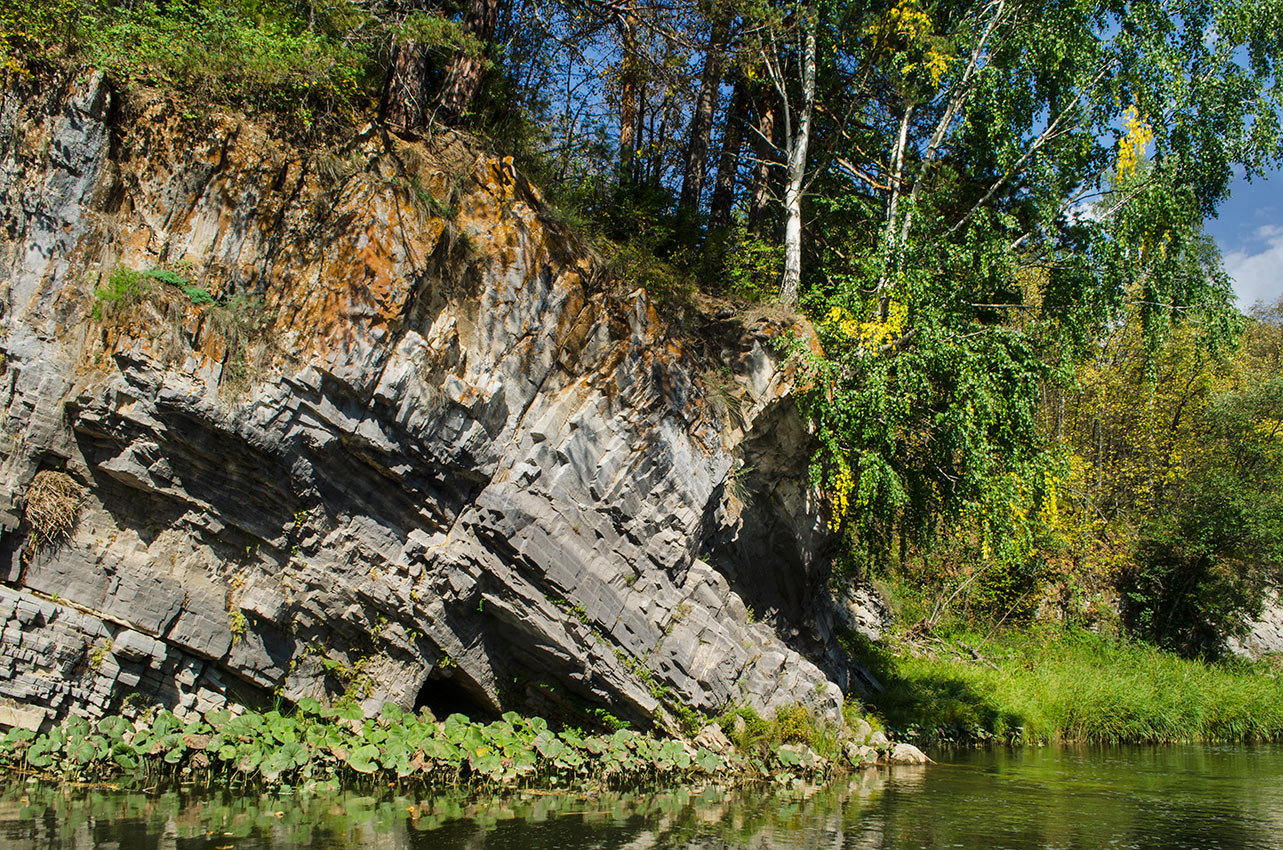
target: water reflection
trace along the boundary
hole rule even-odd
[[[1189,848],[1261,850],[1280,846],[1283,819],[1283,749],[1262,747],[1168,748],[1064,749],[958,754],[936,765],[868,771],[822,787],[725,789],[694,787],[588,794],[524,792],[478,797],[459,791],[434,794],[346,792],[259,795],[177,789],[163,793],[91,791],[7,782],[0,792],[0,848],[154,848],[158,849],[317,848],[520,850],[575,848],[626,850],[753,848],[760,850],[935,848],[1065,848]]]

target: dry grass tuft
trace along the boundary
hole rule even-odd
[[[46,544],[55,545],[68,537],[75,527],[84,492],[67,473],[45,469],[34,476],[27,492],[25,515],[31,530],[31,536],[36,548]]]

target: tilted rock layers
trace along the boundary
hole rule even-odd
[[[386,701],[482,715],[510,707],[575,717],[602,707],[630,722],[662,721],[677,704],[714,712],[733,702],[769,709],[798,702],[832,717],[855,680],[832,640],[822,551],[826,537],[803,480],[808,442],[769,339],[784,330],[777,322],[706,318],[694,344],[670,341],[646,295],[610,283],[591,253],[541,215],[539,195],[507,162],[473,155],[459,142],[406,141],[371,127],[324,153],[294,148],[260,124],[229,114],[187,115],[163,102],[135,109],[93,74],[5,96],[0,125],[0,215],[3,219],[3,444],[0,448],[0,722],[35,724],[66,712],[104,713],[136,693],[185,711],[228,701],[351,695],[371,709]],[[28,487],[39,470],[65,471],[84,492],[73,534],[56,545],[36,546],[23,510]]]

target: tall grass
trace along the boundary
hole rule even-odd
[[[993,740],[1020,744],[1059,741],[1114,743],[1199,742],[1283,739],[1283,683],[1272,669],[1239,661],[1211,662],[1185,659],[1149,646],[1074,630],[1034,630],[1003,633],[979,648],[983,661],[970,656],[965,647],[976,647],[984,637],[960,632],[924,656],[883,654],[878,660],[886,690],[875,703],[889,724],[907,737],[934,743],[964,743]]]

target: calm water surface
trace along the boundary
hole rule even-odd
[[[608,850],[759,848],[965,848],[979,850],[1050,848],[1283,848],[1283,747],[1166,747],[1057,749],[956,753],[931,766],[873,770],[820,787],[739,790],[691,787],[589,795],[530,793],[484,796],[341,792],[306,795],[179,791],[165,793],[95,792],[0,781],[0,848],[211,848],[320,848],[526,850],[590,848]]]

